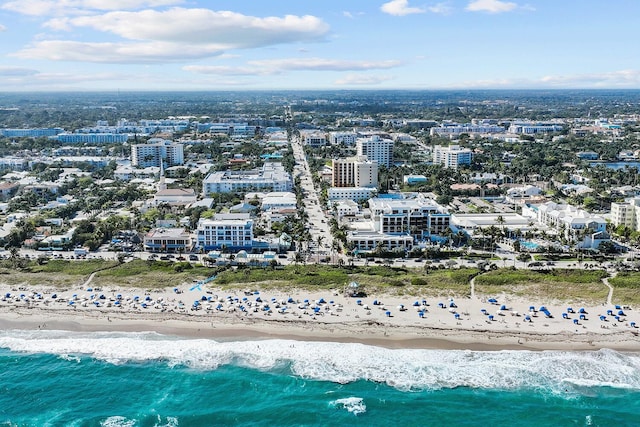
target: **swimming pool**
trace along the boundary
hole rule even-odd
[[[539,244],[529,241],[524,240],[520,240],[520,246],[529,250],[537,250],[540,246]]]

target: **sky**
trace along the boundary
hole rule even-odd
[[[640,88],[640,55],[638,51],[640,2],[636,0],[225,0],[0,0],[0,91],[224,90],[481,89],[552,89],[575,88],[595,89]]]

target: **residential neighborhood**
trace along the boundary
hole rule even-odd
[[[573,254],[613,257],[633,253],[640,242],[639,186],[637,179],[638,114],[615,114],[590,120],[584,117],[534,119],[474,116],[468,123],[451,120],[419,120],[412,114],[367,116],[357,112],[337,115],[328,103],[301,98],[263,105],[270,115],[241,112],[223,117],[193,116],[109,120],[102,118],[89,125],[68,129],[65,123],[54,123],[49,127],[1,128],[3,155],[0,159],[3,223],[0,233],[4,248],[32,251],[44,257],[81,248],[91,257],[107,253],[199,255],[192,259],[212,265],[241,252],[264,256],[263,263],[312,262],[352,262],[371,257],[426,260],[438,252],[452,251],[463,260],[470,253],[492,253],[499,248],[512,263],[532,261],[534,253]],[[487,110],[485,101],[477,103],[479,112]]]

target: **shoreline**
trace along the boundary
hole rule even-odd
[[[477,299],[465,298],[449,302],[456,308],[446,307],[444,303],[409,302],[409,297],[382,295],[376,300],[384,300],[387,305],[373,305],[376,298],[352,298],[337,294],[300,292],[285,294],[274,291],[268,296],[260,295],[267,303],[252,302],[257,294],[240,291],[222,291],[218,289],[177,291],[168,289],[146,294],[148,305],[140,302],[144,298],[131,295],[144,293],[139,290],[112,289],[108,291],[92,290],[94,294],[81,295],[82,290],[23,289],[16,292],[0,285],[0,330],[59,330],[77,332],[153,332],[176,337],[227,340],[283,339],[302,341],[324,341],[346,343],[358,343],[394,349],[430,349],[492,351],[507,350],[556,350],[577,351],[607,349],[629,352],[640,352],[640,331],[630,319],[640,316],[627,306],[624,321],[602,320],[607,307],[586,307],[583,321],[575,322],[560,315],[561,305],[547,305],[552,317],[542,316],[542,312],[518,313],[515,308],[529,305],[502,297],[499,306],[509,305],[510,311],[498,309],[496,316],[485,314],[497,304]],[[533,316],[528,322],[523,319]]]

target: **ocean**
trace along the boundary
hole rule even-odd
[[[501,351],[489,352],[450,350],[388,349],[360,344],[274,340],[229,340],[189,339],[149,333],[88,333],[53,331],[1,331],[0,336],[0,426],[410,426],[471,426],[486,425],[535,426],[640,426],[640,354],[604,350],[585,352],[541,351]]]

